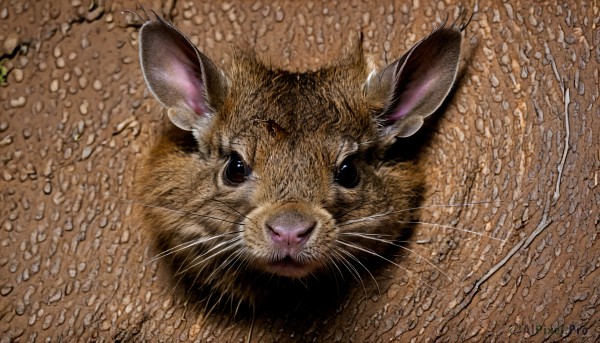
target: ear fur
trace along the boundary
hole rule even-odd
[[[142,69],[147,85],[153,94],[168,111],[169,118],[177,126],[185,130],[199,130],[206,126],[206,122],[221,104],[228,91],[226,77],[207,57],[198,51],[188,38],[163,19],[157,16],[156,20],[147,21],[140,30],[139,37],[139,50]]]
[[[422,40],[417,43],[399,59],[389,65],[371,82],[367,83],[367,93],[378,93],[385,98],[385,108],[378,119],[383,125],[382,134],[391,138],[397,137],[401,138],[411,136],[421,128],[425,119],[439,108],[450,92],[454,84],[457,74],[462,36],[460,28],[454,26],[447,28],[442,25]]]

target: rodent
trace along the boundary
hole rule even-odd
[[[162,136],[149,153],[136,176],[136,195],[142,206],[144,224],[164,249],[162,256],[173,257],[178,272],[188,277],[194,287],[206,290],[218,299],[254,305],[283,287],[327,276],[363,273],[363,261],[377,259],[389,249],[389,243],[401,236],[406,223],[415,219],[417,205],[424,187],[422,174],[412,162],[389,160],[387,152],[392,145],[420,129],[425,119],[437,110],[449,94],[456,80],[462,37],[462,27],[442,25],[412,47],[405,55],[377,72],[364,56],[360,42],[337,63],[312,72],[295,73],[268,67],[254,55],[236,50],[233,62],[227,70],[220,69],[171,24],[158,17],[144,23],[139,32],[140,61],[144,77],[151,92],[166,109],[170,120],[179,128]]]

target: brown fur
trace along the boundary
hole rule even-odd
[[[348,274],[358,279],[368,260],[390,261],[384,255],[406,231],[406,223],[414,220],[423,185],[423,177],[411,162],[394,163],[385,154],[398,133],[409,135],[421,126],[423,119],[438,107],[454,82],[460,47],[459,29],[438,29],[417,49],[413,48],[415,59],[408,54],[377,75],[372,74],[358,40],[337,64],[313,72],[295,73],[267,67],[252,55],[237,51],[228,73],[221,73],[208,58],[196,50],[186,37],[169,24],[159,19],[144,26],[140,35],[142,67],[151,90],[168,110],[170,119],[179,127],[193,131],[198,144],[191,148],[174,135],[166,133],[151,151],[137,178],[137,194],[142,203],[145,224],[157,237],[158,242],[177,268],[176,274],[185,276],[193,287],[206,290],[212,296],[235,302],[253,304],[295,283],[306,285],[313,275],[322,280]],[[305,243],[295,246],[275,243],[271,222],[285,222],[291,220],[314,224]],[[245,181],[235,185],[227,182],[224,176],[230,156],[239,156],[252,171]],[[345,158],[351,158],[358,171],[359,181],[355,186],[345,187],[334,178]],[[415,108],[411,114],[399,119],[407,105]],[[431,58],[434,63],[419,61]]]
[[[368,74],[363,57],[351,56],[338,65],[315,72],[298,74],[268,69],[252,57],[239,56],[230,73],[231,90],[211,127],[202,133],[201,141],[206,143],[203,150],[188,151],[170,135],[165,134],[151,151],[137,177],[137,194],[144,206],[145,224],[168,249],[196,238],[234,232],[242,225],[244,231],[203,245],[202,249],[194,248],[183,249],[175,253],[186,263],[179,269],[191,273],[199,286],[212,288],[233,298],[253,302],[260,292],[253,284],[245,284],[243,280],[252,281],[269,253],[261,223],[273,208],[289,204],[309,207],[322,224],[311,238],[308,257],[315,266],[314,274],[332,272],[332,258],[353,261],[336,249],[343,249],[358,257],[365,254],[340,244],[335,240],[340,239],[380,253],[388,248],[384,243],[348,236],[340,236],[340,232],[354,232],[391,235],[391,239],[400,235],[405,225],[397,222],[411,220],[415,211],[397,211],[414,207],[423,186],[421,175],[411,163],[383,165],[376,153],[380,147],[374,114],[382,110],[382,100],[366,98],[362,88]],[[356,144],[360,174],[360,183],[355,189],[345,189],[331,183],[336,166],[348,152],[348,141]],[[248,162],[256,176],[248,182],[234,188],[223,185],[222,176],[228,153],[234,149]],[[234,236],[242,238],[244,244],[197,266],[195,258],[219,243]],[[338,223],[392,211],[397,213],[365,222],[339,227]],[[288,134],[271,135],[272,128],[260,123],[273,123],[276,132]],[[239,251],[241,256],[233,262],[232,256]],[[341,270],[348,268],[339,262]]]

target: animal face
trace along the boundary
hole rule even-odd
[[[365,60],[360,44],[336,64],[313,72],[293,73],[268,67],[252,55],[236,52],[232,66],[223,72],[171,25],[159,18],[145,24],[140,31],[140,57],[145,78],[151,91],[166,108],[171,121],[181,129],[192,132],[196,142],[192,148],[166,135],[152,151],[138,178],[138,195],[143,201],[145,222],[169,254],[178,256],[179,271],[189,275],[202,287],[211,288],[234,299],[253,301],[256,293],[243,286],[256,280],[256,275],[266,275],[273,279],[301,279],[325,273],[356,274],[365,258],[385,258],[384,254],[412,220],[423,187],[421,175],[411,163],[387,161],[384,153],[396,139],[412,135],[422,126],[424,119],[436,110],[447,96],[455,80],[460,50],[461,34],[459,28],[439,28],[378,74]]]

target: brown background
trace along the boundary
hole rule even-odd
[[[410,248],[450,276],[452,281],[416,255],[396,259],[404,269],[391,266],[379,281],[380,291],[367,283],[367,298],[361,287],[355,287],[331,314],[275,318],[257,315],[252,330],[252,341],[382,342],[386,341],[527,340],[538,325],[542,328],[533,341],[558,341],[564,333],[571,341],[591,341],[600,339],[599,209],[600,195],[600,109],[599,105],[600,17],[597,1],[481,1],[465,35],[463,76],[422,157],[429,188],[425,205],[490,202],[466,207],[430,207],[421,214],[421,221],[477,231],[485,236],[423,224],[418,226]],[[4,65],[9,71],[6,85],[0,87],[0,341],[91,341],[201,341],[230,342],[247,340],[251,320],[216,314],[206,317],[175,291],[160,263],[145,264],[152,256],[149,237],[135,221],[136,206],[123,199],[132,199],[132,182],[138,158],[146,152],[164,123],[162,111],[146,89],[137,60],[137,18],[121,11],[136,8],[134,1],[7,1],[0,2],[0,39]],[[173,1],[143,1],[144,6],[170,19],[218,64],[227,63],[231,44],[253,47],[262,59],[292,70],[312,69],[337,59],[351,31],[363,31],[365,48],[380,66],[393,60],[442,21],[457,16],[456,1],[338,1],[330,3],[256,0],[224,3]]]

